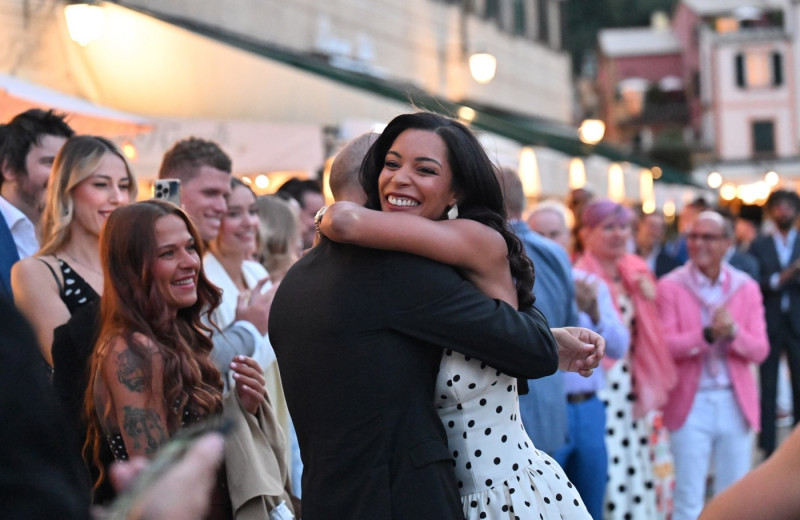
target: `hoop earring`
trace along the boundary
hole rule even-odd
[[[451,219],[456,219],[458,216],[458,208],[457,203],[451,206],[448,210],[446,214],[448,219],[453,220]]]

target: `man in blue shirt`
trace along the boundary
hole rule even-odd
[[[576,326],[579,320],[574,295],[574,286],[569,259],[565,251],[555,243],[533,232],[521,218],[526,205],[526,199],[518,173],[509,168],[503,168],[499,176],[503,191],[506,210],[510,225],[523,244],[534,265],[535,277],[534,293],[536,297],[536,306],[542,311],[551,327]],[[528,381],[529,393],[520,397],[520,414],[526,430],[538,449],[552,455],[566,444],[568,435],[566,408],[564,397],[563,374],[557,371],[553,376]]]

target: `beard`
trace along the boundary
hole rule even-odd
[[[784,218],[775,220],[775,224],[778,229],[783,232],[789,231],[794,225],[795,219],[794,217],[788,217]]]

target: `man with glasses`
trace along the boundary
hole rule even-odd
[[[796,221],[800,207],[800,198],[795,192],[787,190],[777,190],[770,195],[765,206],[766,216],[771,220],[774,230],[771,234],[760,236],[753,241],[749,251],[759,263],[761,289],[763,294],[770,348],[769,355],[760,368],[761,400],[761,432],[758,445],[768,457],[776,448],[776,404],[778,373],[781,355],[786,352],[791,377],[793,401],[796,409],[800,406],[800,243],[797,239]],[[800,413],[795,413],[794,424],[800,419]]]
[[[675,467],[674,520],[695,520],[702,509],[706,496],[706,479],[713,462],[713,494],[717,494],[749,471],[752,457],[752,432],[759,429],[758,389],[752,371],[752,364],[762,362],[769,350],[761,294],[758,285],[750,276],[722,261],[733,238],[732,226],[719,214],[711,210],[700,213],[687,234],[688,262],[659,279],[657,296],[666,345],[674,359],[681,383],[672,389],[663,411],[664,425],[670,430],[671,446]]]

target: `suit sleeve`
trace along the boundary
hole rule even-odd
[[[677,286],[667,278],[663,278],[658,282],[657,291],[657,304],[664,334],[664,339],[671,355],[676,361],[705,354],[710,348],[703,335],[702,328],[688,329],[681,327],[678,310],[682,302],[677,292]]]
[[[737,328],[736,336],[731,343],[729,349],[731,353],[740,357],[749,362],[762,363],[769,353],[769,345],[763,308],[762,296],[756,284],[749,284],[741,290],[746,293],[743,299],[748,302],[748,308],[753,310],[740,318],[736,318]]]
[[[221,373],[224,381],[227,380],[227,374],[230,369],[230,364],[235,355],[243,355],[252,357],[255,351],[256,341],[252,332],[247,329],[238,322],[226,327],[223,331],[214,330],[211,337],[213,344],[213,348],[210,354],[211,359],[214,364]]]
[[[402,266],[392,262],[386,266],[393,274],[384,278],[390,284],[383,293],[392,301],[386,301],[385,309],[393,309],[385,315],[388,327],[438,348],[449,349],[483,360],[493,367],[518,378],[537,378],[553,374],[558,367],[557,347],[546,319],[535,306],[519,312],[502,301],[490,299],[477,290],[472,284],[459,277],[455,270],[444,265],[405,255]]]

